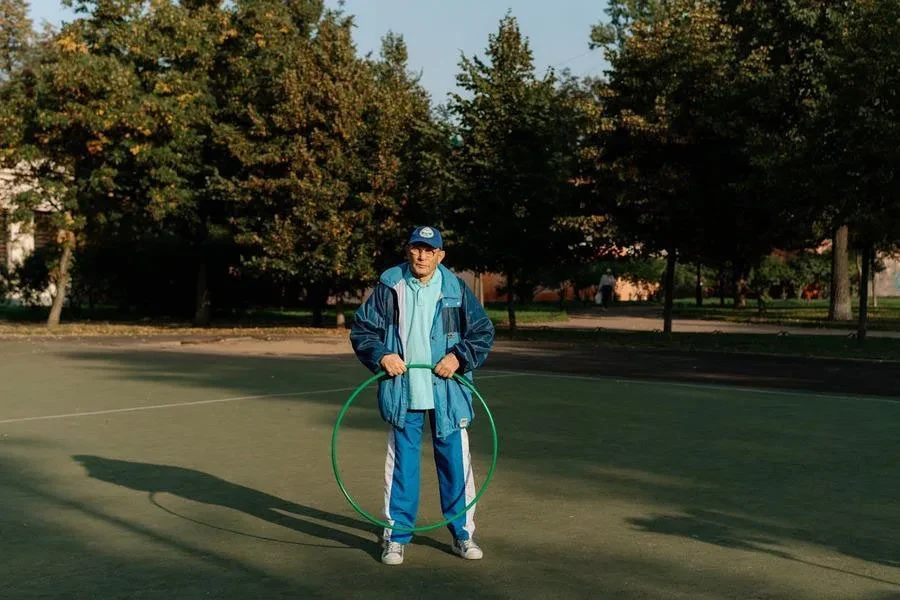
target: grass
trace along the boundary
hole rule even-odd
[[[518,324],[565,322],[569,319],[566,311],[560,308],[558,304],[540,303],[516,306],[516,319]],[[497,327],[507,327],[509,323],[507,307],[505,303],[487,303],[485,307],[488,316]]]
[[[168,327],[185,327],[189,321],[185,318],[145,315],[108,306],[100,306],[92,309],[67,307],[63,312],[62,321],[74,323],[102,323],[140,325],[150,325]],[[213,319],[216,323],[234,327],[266,327],[284,325],[294,327],[312,326],[313,314],[311,309],[252,308],[240,313],[230,314],[220,313],[214,314]],[[50,308],[39,306],[28,306],[0,305],[0,322],[15,323],[40,323],[46,320]],[[336,321],[336,310],[330,306],[323,314],[326,325],[334,325]],[[356,306],[348,306],[343,313],[350,319]]]
[[[735,309],[730,298],[723,308],[716,299],[707,299],[703,307],[696,306],[693,300],[681,299],[675,303],[674,313],[677,318],[717,320],[732,322],[830,328],[852,328],[856,326],[857,306],[853,305],[854,321],[828,321],[828,300],[774,300],[767,303],[764,311],[761,315],[754,300],[749,301],[745,309]],[[868,312],[868,327],[872,330],[900,330],[900,298],[884,298],[878,300],[879,307],[870,306]]]

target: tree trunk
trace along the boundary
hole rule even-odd
[[[666,334],[672,334],[672,328],[674,295],[675,271],[677,258],[675,250],[669,250],[667,254],[666,264],[665,285],[664,314],[663,312],[664,323],[663,332]]]
[[[878,306],[876,288],[876,271],[875,267],[876,259],[876,254],[874,251],[872,254],[871,267],[871,280],[872,286],[871,290],[872,300],[872,304],[873,308],[877,308]]]
[[[193,320],[193,325],[199,327],[205,327],[210,324],[211,316],[211,306],[208,282],[208,271],[205,257],[201,257],[198,264],[195,295],[195,312]]]
[[[868,306],[868,282],[872,261],[872,250],[871,246],[865,246],[862,250],[862,269],[860,290],[859,297],[859,310],[857,340],[861,347],[865,342],[867,330]]]
[[[846,225],[836,230],[833,240],[832,251],[832,270],[831,295],[828,319],[832,321],[847,321],[852,319],[849,267],[849,253],[848,249],[849,231]]]
[[[324,315],[325,305],[320,296],[317,289],[313,291],[312,299],[312,327],[322,327],[324,324]]]
[[[64,304],[69,281],[69,269],[73,252],[74,236],[71,232],[65,232],[66,240],[63,246],[63,252],[60,260],[56,282],[56,292],[47,321],[47,327],[53,327],[58,326],[60,322],[62,309]]]
[[[703,305],[703,292],[701,270],[702,267],[700,263],[697,264],[696,289],[696,304],[698,307]]]
[[[836,239],[836,231],[832,238],[832,252],[830,268],[829,295],[829,302],[828,319],[832,321],[835,310],[836,294],[836,289],[835,282],[837,250]],[[800,288],[800,297],[803,297],[803,291],[806,287],[804,286]]]
[[[725,281],[724,268],[720,267],[718,275],[718,287],[720,303],[720,306],[725,306]]]
[[[325,324],[325,313],[327,306],[328,295],[330,291],[325,285],[318,283],[312,283],[306,289],[306,305],[310,307],[312,311],[312,327],[323,327]]]
[[[474,274],[474,285],[475,289],[474,291],[479,302],[484,307],[484,295],[483,278],[483,274],[479,272]]]
[[[340,295],[337,300],[336,305],[336,328],[344,328],[346,323],[345,320],[344,310],[343,295]]]
[[[514,296],[514,278],[511,273],[507,273],[507,307],[509,323],[509,329],[512,333],[517,330],[516,315]]]
[[[734,308],[739,309],[745,308],[746,304],[746,282],[743,272],[737,267],[733,267],[733,286]]]

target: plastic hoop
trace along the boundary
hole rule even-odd
[[[352,497],[347,490],[343,482],[338,465],[337,445],[339,428],[350,407],[362,391],[374,382],[386,376],[383,371],[379,371],[356,388],[345,403],[339,413],[333,428],[331,447],[332,467],[336,481],[342,493],[355,511],[371,523],[396,532],[406,533],[430,531],[447,525],[466,514],[471,508],[475,506],[486,490],[493,476],[497,461],[498,451],[498,438],[493,416],[485,400],[473,383],[457,374],[453,374],[453,379],[465,386],[479,399],[489,420],[493,439],[493,448],[491,464],[483,484],[471,502],[461,511],[452,517],[433,524],[416,527],[398,527],[375,517],[363,509]],[[424,364],[409,364],[407,369],[422,368],[433,369],[434,365]]]

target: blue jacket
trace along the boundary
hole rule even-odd
[[[431,330],[431,344],[432,364],[436,364],[450,351],[454,352],[460,363],[458,373],[472,380],[474,371],[484,363],[493,344],[494,327],[483,308],[464,282],[443,266],[439,266],[442,276],[442,289]],[[395,353],[404,358],[404,341],[405,305],[404,280],[405,264],[388,269],[382,274],[372,293],[355,314],[351,330],[351,343],[358,359],[373,372],[381,370],[380,361],[385,355]],[[469,425],[474,417],[472,393],[457,381],[432,375],[434,382],[434,393],[436,435],[441,438]],[[378,386],[378,405],[383,419],[394,427],[403,428],[409,404],[408,376],[380,379]]]

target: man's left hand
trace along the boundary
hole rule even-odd
[[[448,354],[437,363],[434,368],[434,373],[440,377],[447,379],[451,378],[460,366],[460,362],[454,353],[452,352]]]

